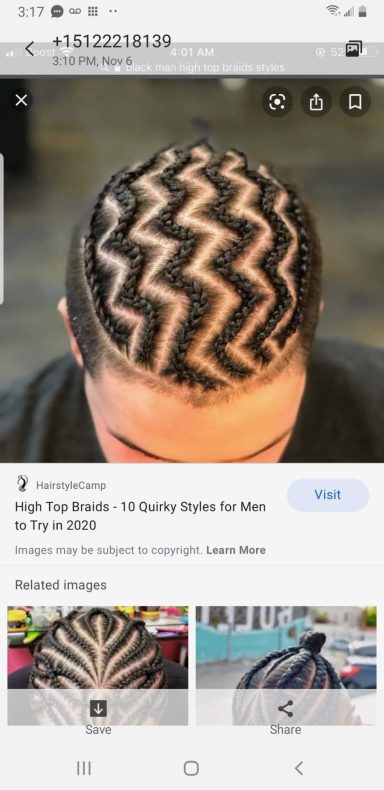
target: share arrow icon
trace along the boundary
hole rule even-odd
[[[287,710],[288,707],[293,706],[293,700],[288,700],[288,702],[284,705],[278,707],[278,711],[280,712],[284,712],[288,717],[293,717],[293,712]]]

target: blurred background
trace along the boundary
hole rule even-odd
[[[325,308],[318,333],[325,337],[336,336],[382,346],[384,342],[383,320],[384,264],[382,219],[384,215],[384,80],[360,81],[372,97],[372,108],[363,118],[350,118],[338,107],[341,92],[352,83],[332,79],[325,84],[333,96],[333,109],[324,117],[309,117],[301,110],[300,97],[311,81],[284,81],[294,97],[294,110],[282,119],[268,116],[261,107],[261,96],[271,83],[266,80],[232,81],[197,79],[96,78],[65,79],[38,78],[24,83],[34,96],[33,108],[27,113],[18,113],[9,105],[9,94],[21,85],[19,81],[0,80],[0,105],[2,109],[0,151],[5,157],[6,170],[5,303],[0,308],[0,330],[2,341],[0,387],[21,374],[27,373],[67,350],[66,338],[55,307],[63,292],[66,260],[72,229],[112,173],[128,163],[136,163],[168,143],[189,143],[208,132],[212,143],[223,147],[234,146],[246,151],[252,164],[262,161],[272,162],[280,176],[295,183],[307,199],[317,219],[325,258],[324,285]]]
[[[297,646],[302,634],[309,629],[322,632],[326,635],[326,641],[321,653],[334,667],[345,687],[360,690],[376,688],[377,674],[377,641],[376,634],[377,616],[376,607],[320,607],[260,606],[214,607],[199,607],[196,614],[197,624],[196,641],[197,689],[219,689],[236,688],[241,678],[256,662],[259,658],[273,651]]]

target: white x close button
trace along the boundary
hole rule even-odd
[[[21,88],[14,91],[10,94],[10,102],[11,108],[19,112],[25,112],[29,110],[32,106],[33,102],[33,97],[32,93],[28,90],[24,88]]]

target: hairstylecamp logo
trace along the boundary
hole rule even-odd
[[[17,479],[18,488],[20,492],[25,492],[28,482],[28,477],[25,475],[19,475]]]

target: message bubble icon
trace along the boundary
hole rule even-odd
[[[51,7],[51,17],[56,18],[63,16],[64,12],[64,8],[60,5],[55,5]]]

